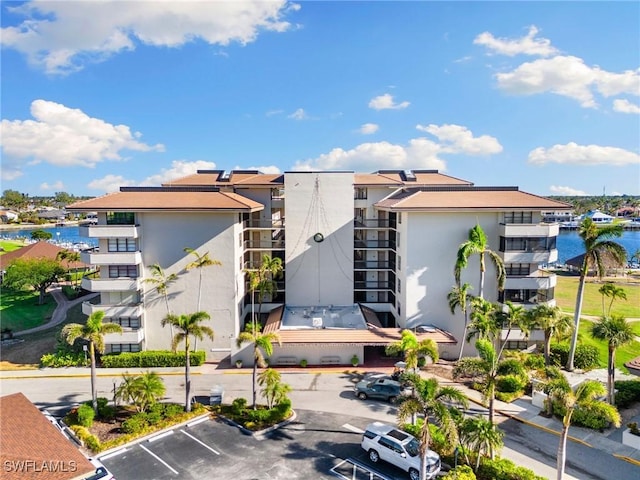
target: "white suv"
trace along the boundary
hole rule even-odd
[[[383,460],[409,473],[409,479],[414,480],[420,480],[421,459],[419,452],[419,442],[415,437],[392,426],[375,421],[367,426],[362,438],[361,447],[368,452],[369,459],[374,463]],[[433,479],[441,469],[440,455],[428,449],[427,454],[427,466],[426,479]]]

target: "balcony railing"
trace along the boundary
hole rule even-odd
[[[81,283],[83,289],[95,292],[124,291],[141,290],[141,280],[138,278],[119,277],[121,278],[92,278],[84,277]]]
[[[505,237],[551,237],[558,236],[559,232],[559,224],[555,223],[535,223],[523,224],[507,223],[509,224],[502,223],[499,227],[499,235]]]
[[[94,238],[138,238],[140,228],[136,225],[91,225],[87,226],[79,226],[79,234],[81,237]]]
[[[260,249],[264,250],[279,249],[285,249],[285,240],[274,240],[270,241],[266,240],[258,240],[256,241],[252,240],[248,240],[243,243],[245,249]]]
[[[505,283],[505,290],[547,290],[556,286],[557,282],[557,276],[552,273],[540,271],[537,271],[532,274],[524,276],[507,276]]]
[[[558,259],[558,249],[551,249],[553,250],[533,251],[513,251],[499,252],[499,253],[503,259],[504,263],[509,263],[548,264],[556,262]]]
[[[369,261],[355,260],[354,263],[354,269],[359,270],[395,270],[395,262],[391,261]]]
[[[279,220],[246,220],[244,223],[244,229],[271,229],[284,228],[285,224],[284,218]]]
[[[105,253],[85,252],[81,252],[81,261],[84,263],[94,265],[138,265],[142,263],[142,256],[140,251],[134,252],[113,252]]]
[[[383,228],[387,229],[390,228],[395,228],[395,223],[388,219],[354,219],[354,226],[356,229],[369,228],[378,228],[376,229]]]
[[[391,240],[368,240],[354,239],[354,249],[395,249],[396,245],[395,241]]]
[[[395,286],[395,282],[385,281],[354,281],[354,290],[394,290]]]
[[[106,304],[93,304],[89,302],[82,302],[82,313],[89,316],[98,311],[104,311],[107,318],[114,317],[140,317],[144,311],[141,303],[131,304],[110,305]]]
[[[117,333],[105,334],[104,337],[104,344],[138,344],[144,340],[144,329],[142,328],[135,329],[129,328],[123,328],[122,334]]]

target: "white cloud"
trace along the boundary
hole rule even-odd
[[[275,110],[270,110],[265,113],[266,116],[269,117],[282,114],[284,111],[280,109],[273,109]]]
[[[417,125],[416,129],[429,133],[436,137],[441,143],[441,147],[440,151],[444,153],[461,153],[469,155],[487,155],[500,153],[503,148],[495,137],[484,135],[478,137],[474,137],[472,132],[465,127],[451,124],[437,125],[431,124],[427,126]]]
[[[94,180],[88,183],[87,187],[90,189],[102,191],[108,193],[117,192],[121,186],[131,186],[136,185],[136,181],[128,180],[123,177],[119,175],[115,175],[109,174],[102,178]]]
[[[261,31],[283,32],[292,27],[283,18],[291,12],[299,10],[300,6],[283,0],[274,1],[250,0],[239,2],[179,2],[155,1],[117,2],[53,2],[45,0],[34,0],[15,7],[9,7],[14,15],[22,15],[24,19],[19,25],[2,28],[1,33],[3,47],[12,48],[26,55],[30,63],[52,74],[62,74],[81,70],[85,61],[101,61],[114,54],[127,50],[134,50],[138,43],[159,47],[177,47],[198,40],[214,45],[225,46],[233,42],[242,45],[254,42]]]
[[[64,191],[65,186],[64,185],[62,181],[57,181],[56,183],[50,184],[46,182],[43,182],[40,186],[40,190],[45,190]]]
[[[548,188],[552,193],[556,195],[573,196],[585,196],[589,194],[586,192],[566,186],[557,186],[553,185]]]
[[[598,165],[615,166],[622,166],[636,164],[640,164],[640,155],[634,152],[615,147],[592,145],[578,145],[573,142],[563,145],[555,145],[548,149],[541,147],[536,148],[529,153],[528,159],[528,163],[536,165],[543,165],[549,163],[555,163],[571,165],[588,166]]]
[[[372,123],[365,123],[360,127],[359,132],[364,135],[367,135],[372,134],[378,131],[380,127],[376,124]]]
[[[306,113],[303,108],[299,108],[295,111],[286,117],[292,119],[297,120],[304,120],[308,118],[307,114]]]
[[[369,108],[377,110],[392,109],[402,109],[406,108],[411,104],[407,100],[400,103],[395,103],[392,95],[387,93],[373,98],[368,104]]]
[[[201,160],[197,161],[174,160],[171,164],[171,167],[167,169],[163,169],[157,174],[152,175],[144,179],[140,184],[144,186],[158,186],[164,183],[169,183],[173,180],[191,175],[197,173],[197,170],[210,170],[215,169],[216,165],[215,163]]]
[[[603,96],[608,97],[626,93],[640,96],[640,68],[636,70],[628,70],[621,73],[608,72],[597,67],[593,67],[596,75],[596,85],[598,90]]]
[[[535,38],[539,31],[536,26],[530,26],[528,34],[523,37],[515,39],[496,38],[489,32],[483,32],[474,39],[474,44],[484,46],[492,53],[510,56],[515,56],[521,54],[546,57],[556,54],[558,51],[555,47],[551,46],[551,41],[545,38]]]
[[[613,103],[613,107],[614,111],[622,113],[640,114],[640,105],[632,103],[625,99],[616,99]]]
[[[410,140],[407,145],[394,144],[387,142],[363,143],[350,150],[336,148],[327,153],[315,158],[299,161],[294,165],[294,170],[341,170],[372,171],[382,169],[436,169],[442,171],[446,171],[446,163],[439,155],[444,154],[486,155],[499,152],[503,149],[494,137],[483,136],[474,138],[472,133],[464,127],[453,125],[430,125],[426,127],[418,126],[420,130],[426,131],[436,136],[440,142],[421,137]]]
[[[2,140],[2,151],[5,159],[9,159],[8,176],[20,176],[22,168],[21,161],[33,164],[44,162],[60,167],[81,166],[91,168],[106,160],[122,160],[121,151],[128,150],[144,152],[149,151],[164,151],[163,145],[159,144],[151,146],[139,141],[141,134],[137,132],[132,133],[128,126],[109,124],[103,120],[91,117],[78,109],[72,109],[60,104],[43,100],[34,100],[31,105],[31,113],[34,120],[3,120],[0,124],[0,136]]]

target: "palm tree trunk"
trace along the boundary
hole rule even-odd
[[[91,372],[91,381],[92,403],[93,409],[97,416],[98,411],[97,402],[97,375],[96,368],[95,349],[94,342],[90,340],[89,351],[90,349]]]
[[[609,346],[608,365],[607,385],[608,393],[608,400],[610,405],[615,405],[615,355],[615,347],[610,344]]]
[[[550,365],[550,354],[551,336],[548,331],[545,330],[544,334],[545,338],[544,343],[544,349],[545,365],[548,366]]]
[[[190,372],[190,354],[189,350],[190,346],[188,336],[185,339],[185,389],[186,393],[185,408],[186,413],[191,411],[190,396],[191,385]]]
[[[170,329],[170,336],[172,343],[171,351],[172,349],[173,353],[176,353],[177,349],[177,344],[173,345],[174,334],[173,325],[172,323],[169,323]],[[167,313],[168,317],[169,315],[170,317],[171,313],[169,306],[168,297],[166,293],[165,292],[164,296]]]
[[[253,402],[253,410],[257,410],[257,373],[258,359],[258,355],[254,353],[254,362],[252,374],[252,380],[253,390],[252,394]],[[258,350],[257,344],[254,343],[254,349]]]
[[[495,391],[491,391],[490,393],[489,400],[489,420],[492,425],[494,424],[494,413],[495,395]]]
[[[462,357],[464,345],[466,339],[468,327],[468,323],[467,314],[465,310],[465,323],[463,332],[463,336],[461,342],[458,361],[460,361]]]
[[[421,462],[421,467],[420,476],[421,480],[426,480],[426,476],[427,472],[426,470],[427,462],[427,453],[429,448],[430,442],[430,438],[429,417],[429,413],[425,411],[425,417],[423,426],[421,434],[421,438],[422,442],[420,446]]]
[[[484,254],[480,254],[480,281],[479,298],[483,298],[485,278],[485,270],[486,270],[484,258]]]
[[[580,276],[577,295],[574,318],[574,328],[570,350],[566,368],[569,372],[574,370],[574,360],[579,331],[580,318],[583,300],[587,267],[584,266]]]
[[[565,466],[566,444],[568,435],[569,425],[564,426],[560,437],[558,449],[557,454],[557,480],[562,480],[564,475]]]

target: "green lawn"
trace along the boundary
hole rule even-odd
[[[2,240],[0,240],[0,255],[4,253],[7,253],[16,250],[25,246],[25,244],[21,242]]]
[[[555,289],[555,298],[558,306],[560,306],[564,312],[574,312],[579,280],[579,276],[573,276],[557,275],[557,285]],[[626,290],[627,300],[616,299],[613,304],[612,313],[621,315],[627,318],[640,318],[640,284],[623,284],[617,284]],[[602,296],[598,291],[603,283],[595,283],[591,280],[585,284],[585,291],[583,299],[582,312],[583,315],[597,316],[602,316],[603,311],[602,306]],[[608,299],[605,298],[606,309],[608,307]]]
[[[57,305],[55,301],[51,295],[46,295],[44,305],[38,305],[38,293],[31,291],[14,291],[7,289],[2,289],[2,295],[0,295],[0,328],[9,328],[15,332],[35,327],[44,323],[50,319]]]
[[[597,347],[599,351],[600,365],[603,369],[607,367],[608,351],[608,346],[606,342],[594,339],[590,334],[590,329],[592,322],[583,318],[580,323],[579,333],[580,343]],[[634,341],[629,344],[616,349],[616,367],[624,372],[629,373],[624,364],[640,355],[640,342]],[[640,320],[632,323],[635,332],[640,332]]]

